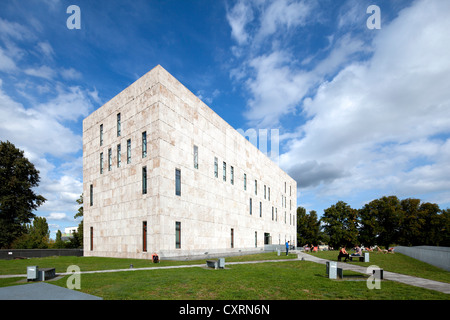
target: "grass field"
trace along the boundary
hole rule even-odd
[[[225,270],[215,270],[201,267],[109,273],[81,274],[81,291],[107,299],[124,300],[175,300],[179,299],[188,300],[295,300],[299,299],[332,300],[340,299],[381,300],[417,299],[448,300],[448,295],[433,291],[414,287],[390,281],[382,281],[380,290],[369,290],[366,285],[365,276],[347,271],[345,280],[329,280],[325,274],[325,266],[311,262],[293,260],[281,262],[270,262],[254,264],[227,265]],[[27,265],[37,265],[43,267],[55,266],[57,272],[65,272],[67,267],[72,264],[78,265],[82,271],[123,268],[129,268],[130,263],[136,268],[153,266],[149,261],[142,260],[84,257],[54,257],[48,258],[6,261],[0,261],[0,274],[25,274]],[[390,271],[388,267],[392,269],[416,270],[426,268],[417,261],[398,254],[376,257],[371,254],[371,263]],[[295,258],[295,255],[277,257],[276,253],[267,253],[258,255],[226,258],[226,262],[240,261]],[[432,268],[426,272],[431,276],[448,280],[448,272],[439,269],[435,272]],[[19,278],[0,279],[0,286],[18,285]],[[157,266],[187,264],[187,262],[163,261]],[[66,287],[67,276],[50,283]],[[324,255],[337,256],[336,252],[322,252],[317,255]],[[188,262],[192,264],[204,264],[205,260]]]

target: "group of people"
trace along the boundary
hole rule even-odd
[[[319,250],[318,246],[313,246],[313,244],[309,245],[311,246],[305,245],[304,248],[305,252],[318,252]]]
[[[346,251],[346,247],[344,246],[340,249],[338,257],[338,261],[341,261],[342,256],[343,257],[345,258],[344,262],[348,262],[346,261],[350,258],[350,254]],[[362,255],[362,251],[360,247],[358,246],[355,247],[355,253],[351,255],[354,256],[360,256]]]
[[[341,261],[341,258],[345,258],[344,262],[347,262],[347,258],[348,260],[350,256],[348,252],[346,251],[346,247],[344,246],[340,249],[338,257],[338,261]],[[378,246],[377,248],[377,252],[386,253],[394,253],[394,248],[384,249],[380,249]],[[361,247],[357,246],[353,249],[355,249],[355,253],[351,255],[353,256],[362,256],[362,251]],[[365,248],[366,251],[372,252],[374,249],[370,247],[369,248]]]

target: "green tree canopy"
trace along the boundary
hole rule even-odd
[[[37,187],[39,182],[39,172],[29,160],[24,156],[24,152],[16,148],[12,143],[0,141],[0,248],[9,248],[14,240],[22,235],[26,230],[26,224],[30,222],[35,216],[34,211],[47,200],[43,196],[34,194],[33,188]]]
[[[358,233],[357,229],[358,221],[357,222],[358,211],[352,208],[343,201],[339,201],[334,205],[324,210],[324,214],[321,219],[323,226],[324,233],[329,236],[329,245],[336,249],[343,246],[353,246],[358,243],[357,239]]]
[[[306,244],[317,244],[320,240],[320,223],[317,216],[316,211],[312,210],[309,214],[306,213],[306,209],[302,207],[297,207],[297,241],[298,245],[302,246]]]

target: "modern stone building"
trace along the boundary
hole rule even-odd
[[[285,241],[296,242],[296,182],[265,155],[221,118],[165,70],[161,66],[157,66],[89,116],[83,122],[84,256],[124,257],[150,259],[154,252],[163,257],[178,257],[245,252],[263,250],[265,244],[280,244],[284,245]]]

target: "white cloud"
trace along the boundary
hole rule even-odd
[[[245,44],[248,39],[248,35],[245,29],[246,25],[253,19],[253,11],[251,7],[248,2],[243,1],[239,1],[227,14],[227,18],[229,23],[231,27],[231,33],[234,39],[240,44]]]
[[[43,65],[37,68],[28,68],[24,70],[24,73],[28,75],[46,79],[49,80],[53,79],[55,77],[56,73],[53,69],[47,66]]]

